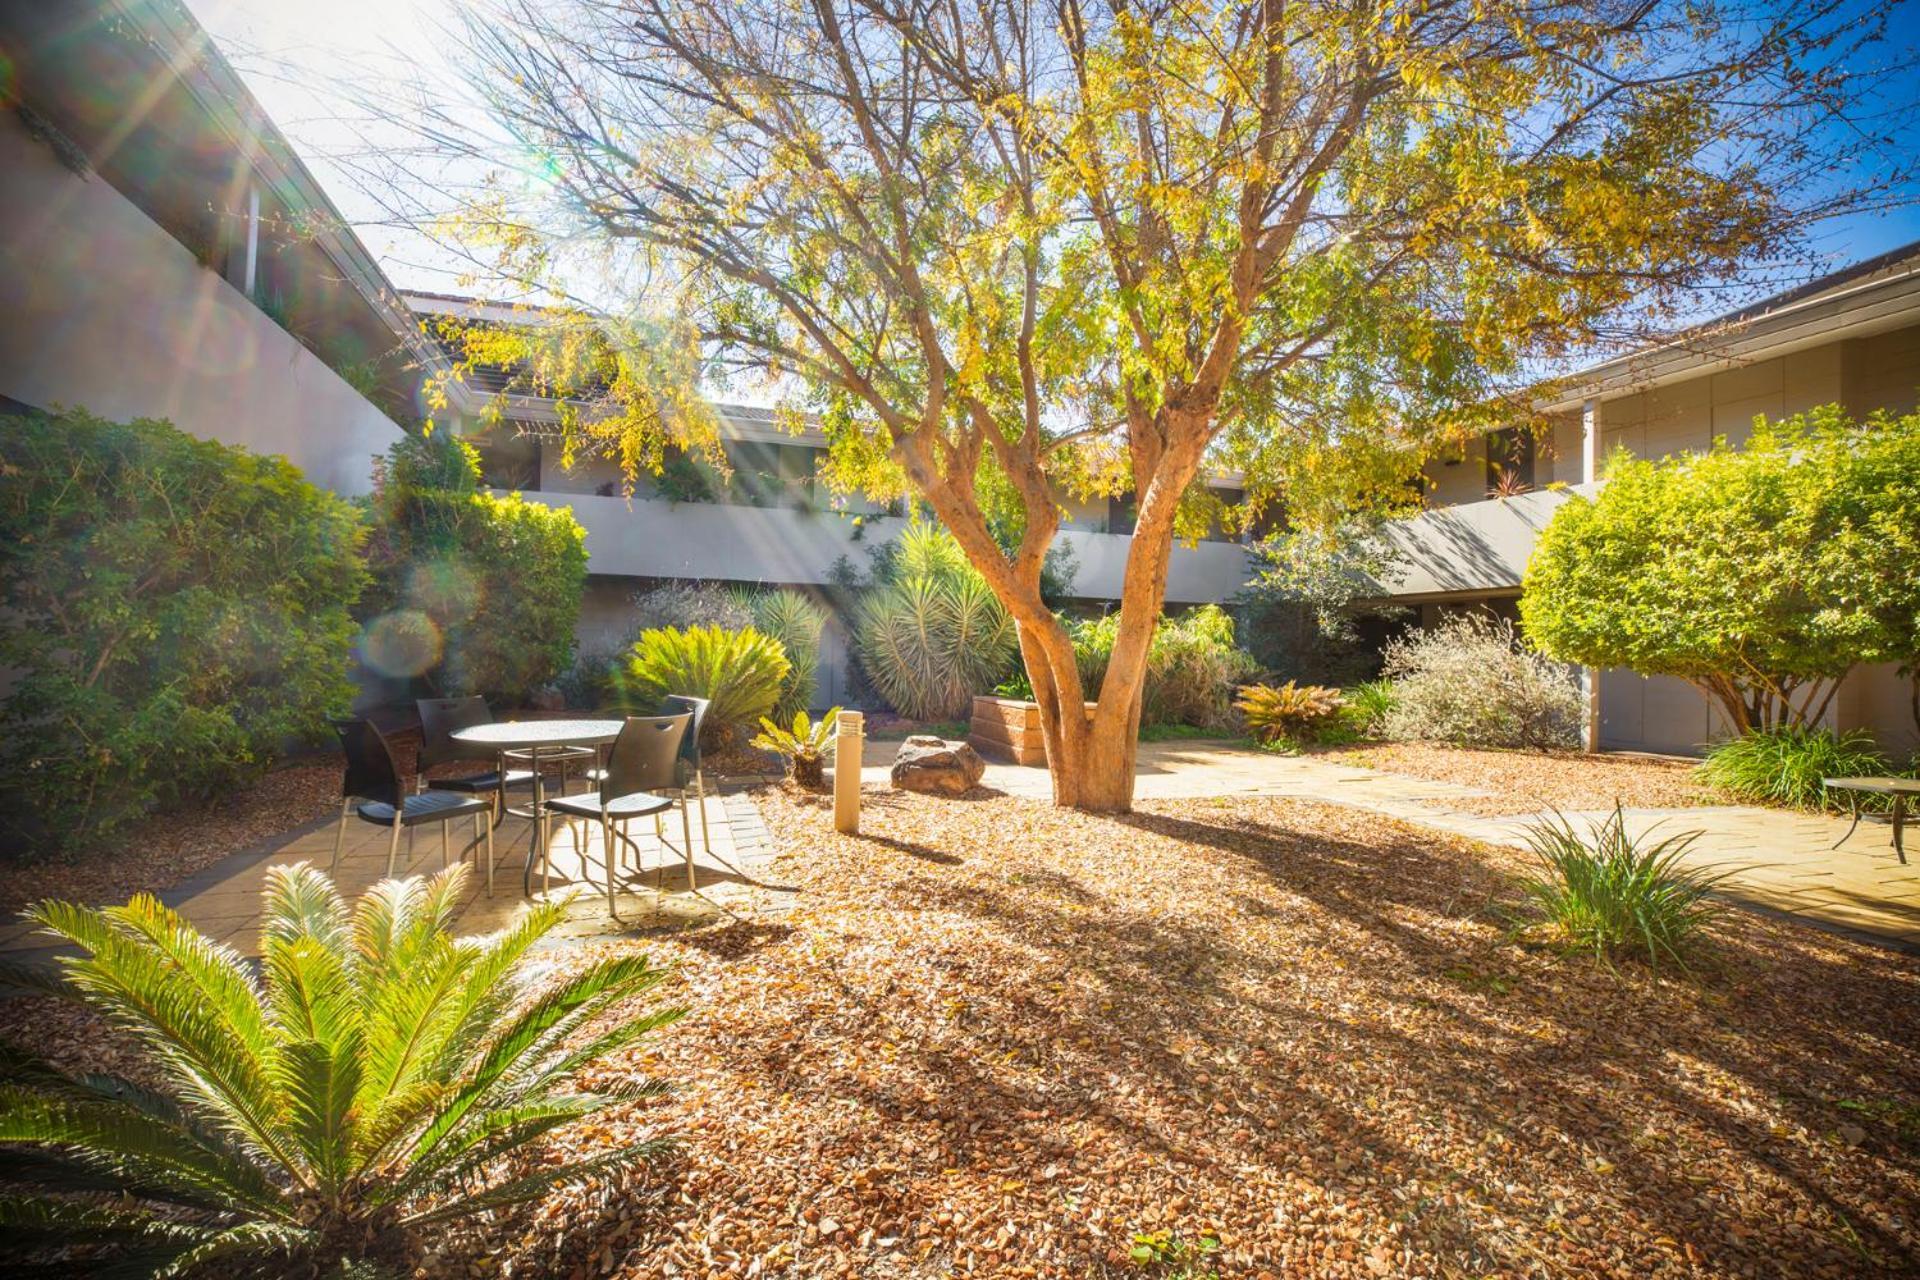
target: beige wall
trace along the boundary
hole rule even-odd
[[[400,438],[401,429],[96,174],[85,179],[65,169],[7,113],[0,113],[0,374],[0,394],[38,407],[81,407],[108,419],[166,418],[190,434],[288,458],[317,483],[346,494],[364,493],[370,486],[370,459]]]
[[[1604,402],[1601,407],[1603,457],[1620,447],[1641,458],[1658,458],[1685,451],[1705,451],[1716,436],[1737,445],[1748,439],[1756,414],[1776,419],[1842,400],[1842,344],[1837,343],[1741,367],[1709,373],[1685,381]]]

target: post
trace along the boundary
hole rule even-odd
[[[842,710],[837,719],[834,790],[834,824],[836,831],[846,834],[857,834],[859,827],[861,768],[863,749],[863,713]]]
[[[1589,397],[1582,404],[1582,461],[1580,481],[1583,485],[1594,485],[1599,479],[1602,430],[1600,419],[1600,401]],[[1600,749],[1601,709],[1600,704],[1600,670],[1594,666],[1582,669],[1583,721],[1582,745],[1587,753],[1597,753]]]

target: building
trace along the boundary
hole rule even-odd
[[[1448,609],[1478,607],[1511,614],[1533,544],[1557,505],[1596,484],[1601,463],[1618,448],[1646,459],[1705,449],[1716,436],[1738,444],[1750,434],[1755,415],[1778,418],[1836,402],[1858,417],[1877,409],[1906,413],[1920,406],[1920,243],[1863,262],[1700,327],[1680,340],[1591,367],[1569,379],[1570,395],[1546,407],[1554,426],[1544,438],[1499,431],[1426,465],[1429,511],[1395,525],[1390,535],[1402,561],[1397,577],[1376,584],[1378,601],[1417,606],[1427,620]],[[1600,748],[1690,754],[1727,732],[1721,718],[1692,687],[1677,679],[1608,670],[1592,674],[1597,691],[1596,745]],[[1833,728],[1870,730],[1892,751],[1919,746],[1905,685],[1886,664],[1859,668],[1844,682],[1828,714]]]
[[[177,0],[0,0],[0,316],[0,408],[82,408],[107,418],[163,417],[195,435],[286,457],[317,482],[349,495],[369,489],[372,457],[386,450],[416,416],[422,362],[441,360],[373,259],[194,19]]]

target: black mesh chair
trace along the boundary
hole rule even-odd
[[[531,787],[534,776],[531,770],[509,770],[501,767],[499,756],[490,750],[460,742],[452,736],[458,731],[493,722],[491,713],[483,697],[421,699],[416,702],[422,734],[415,788],[423,792],[428,787],[427,770],[452,761],[488,762],[496,765],[492,770],[430,780],[434,790],[487,795],[494,808],[494,825],[504,818],[506,806],[505,792],[512,787]]]
[[[548,800],[546,810],[566,824],[571,834],[573,820],[597,821],[602,829],[606,894],[610,915],[618,916],[615,906],[616,839],[631,846],[624,827],[635,818],[653,816],[656,834],[666,843],[659,815],[673,808],[676,802],[668,793],[679,792],[689,890],[696,888],[690,826],[681,779],[680,759],[681,741],[690,731],[691,713],[670,716],[628,717],[609,754],[597,791]],[[590,861],[584,840],[573,839],[585,872]],[[542,843],[550,858],[552,843],[550,838]]]
[[[476,819],[476,846],[484,837],[487,860],[488,891],[491,895],[494,857],[490,801],[448,791],[432,790],[407,794],[387,740],[370,721],[363,719],[332,720],[347,759],[343,785],[343,803],[329,873],[336,871],[349,812],[370,823],[392,829],[385,875],[392,877],[401,830],[408,829],[411,861],[411,830],[431,822],[440,827],[443,868],[451,863],[447,823],[470,814]]]
[[[679,786],[683,794],[689,782],[693,785],[701,814],[702,844],[705,852],[712,853],[709,831],[700,748],[700,736],[710,704],[709,700],[685,695],[670,695],[665,698],[660,715],[691,713],[692,720],[689,730],[683,739],[680,755],[681,778]]]

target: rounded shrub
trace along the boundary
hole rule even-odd
[[[1572,671],[1523,646],[1510,623],[1476,613],[1449,616],[1434,627],[1397,640],[1385,650],[1384,673],[1392,683],[1392,703],[1380,723],[1387,738],[1434,741],[1472,747],[1569,748],[1577,746],[1583,706]]]
[[[32,857],[104,843],[123,826],[154,808],[202,798],[259,773],[288,746],[327,736],[326,715],[351,701],[350,658],[356,629],[350,610],[367,581],[359,556],[362,527],[354,506],[309,483],[285,460],[193,438],[162,421],[113,424],[79,412],[0,419],[0,574],[8,607],[0,611],[0,667],[15,673],[0,701],[0,799],[15,835],[5,851]]]

